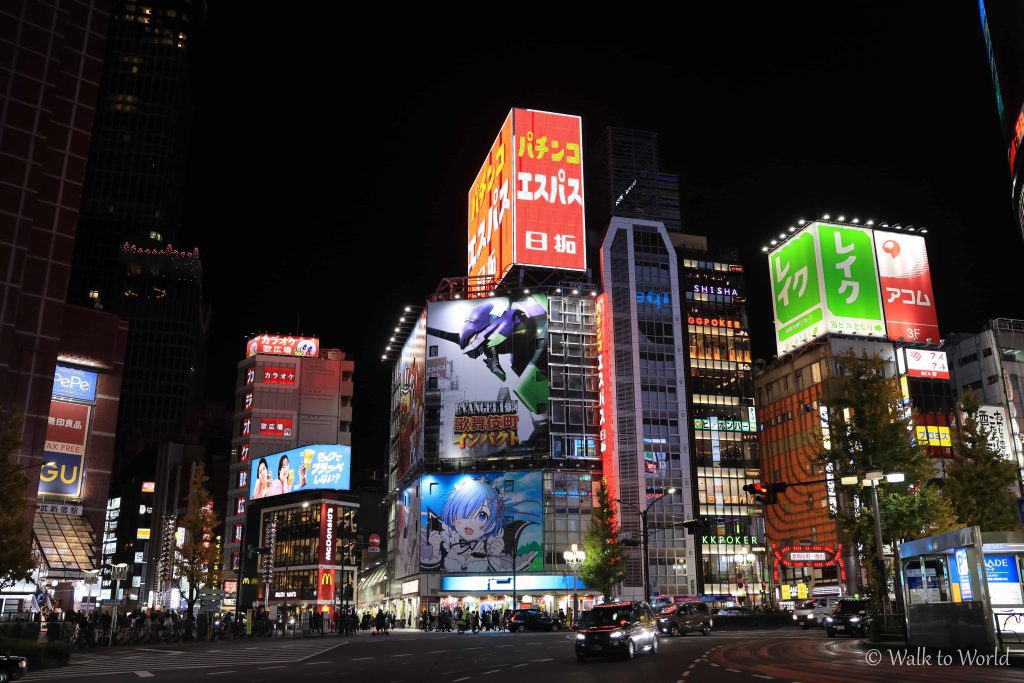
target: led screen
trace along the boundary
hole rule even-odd
[[[252,461],[249,480],[249,499],[254,500],[290,493],[296,491],[321,490],[346,491],[350,489],[351,446],[342,445],[317,445],[304,446],[261,458]]]

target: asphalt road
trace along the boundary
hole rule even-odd
[[[729,631],[662,639],[659,655],[642,654],[633,661],[593,660],[580,665],[574,657],[574,633],[426,633],[399,630],[388,636],[322,637],[179,644],[149,648],[124,648],[73,655],[71,666],[31,673],[23,681],[110,681],[116,683],[149,679],[163,683],[298,683],[312,679],[347,680],[370,683],[518,683],[541,676],[546,681],[600,683],[675,683],[699,681],[757,683],[765,679],[791,683],[891,681],[1022,681],[1022,667],[962,665],[959,653],[932,654],[930,661],[899,661],[898,651],[873,650],[859,639],[829,639],[819,631],[775,630],[771,631]]]

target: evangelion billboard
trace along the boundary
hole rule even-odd
[[[514,108],[505,121],[470,189],[468,197],[468,272],[469,276],[486,275],[500,280],[513,264],[585,271],[583,163],[581,119],[576,116]]]
[[[343,445],[308,445],[260,458],[252,461],[250,475],[250,501],[298,491],[319,490],[346,491],[350,489],[351,446]]]
[[[547,296],[533,295],[514,301],[503,297],[430,303],[427,317],[427,346],[438,351],[433,360],[451,366],[447,376],[438,377],[438,388],[441,392],[439,457],[444,458],[478,458],[548,453],[548,410],[549,382],[547,374]]]
[[[424,453],[424,402],[426,347],[426,311],[419,318],[403,348],[398,366],[398,411],[399,459],[397,473],[398,478],[422,461]]]
[[[420,549],[420,571],[452,572],[512,571],[543,570],[543,538],[541,498],[542,471],[523,471],[504,473],[427,474],[420,479],[422,507]]]

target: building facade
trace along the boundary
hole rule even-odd
[[[238,363],[234,420],[227,509],[224,516],[225,532],[223,566],[224,581],[238,581],[246,522],[246,505],[255,484],[250,481],[252,464],[273,455],[312,444],[351,447],[351,431],[354,361],[347,359],[345,353],[336,349],[321,349],[317,338],[282,335],[258,335],[246,344],[246,358]],[[302,488],[304,475],[311,472],[312,463],[303,455],[292,455],[293,463],[277,458],[269,479],[276,480],[282,471],[290,476],[290,481],[282,486],[290,491]]]
[[[616,481],[622,531],[638,540],[642,535],[640,510],[648,514],[650,568],[644,568],[641,549],[635,547],[628,552],[623,596],[642,600],[647,570],[652,595],[698,594],[696,546],[680,523],[694,518],[694,481],[686,391],[686,323],[680,311],[681,281],[675,252],[665,225],[655,221],[614,217],[605,232],[601,253],[601,271],[610,322],[608,359],[615,386],[610,396],[614,413],[605,459],[605,468]],[[672,488],[675,492],[657,499]]]
[[[766,550],[763,510],[742,487],[761,480],[761,470],[748,317],[746,311],[747,292],[743,266],[735,249],[721,248],[710,249],[705,237],[671,234],[679,256],[687,334],[687,397],[692,424],[692,442],[699,515],[702,523],[700,531],[701,593],[725,601],[733,600],[747,605],[764,604],[768,595],[768,556]]]

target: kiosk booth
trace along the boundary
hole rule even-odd
[[[980,527],[970,527],[904,543],[899,548],[900,571],[907,626],[907,646],[912,647],[997,649],[1004,650],[1024,643],[1024,588],[1021,581],[1024,558],[1024,532],[981,532]]]

